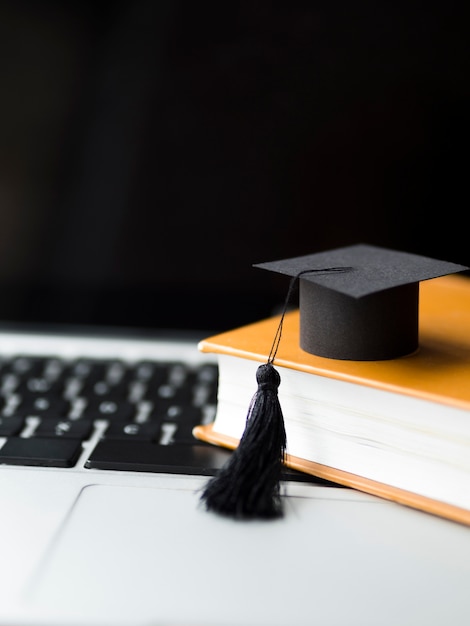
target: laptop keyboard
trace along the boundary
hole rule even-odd
[[[227,461],[230,451],[196,440],[192,434],[194,425],[211,423],[215,417],[218,374],[217,365],[205,363],[197,365],[175,362],[142,361],[131,365],[118,360],[79,359],[70,361],[59,358],[20,355],[0,362],[0,436],[5,441],[0,450],[0,464],[68,468],[74,468],[86,449],[85,468],[89,469],[206,475],[211,476]],[[286,469],[284,478],[321,483],[328,482]]]

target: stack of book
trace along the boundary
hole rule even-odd
[[[274,364],[281,377],[279,394],[287,435],[287,466],[459,522],[470,525],[470,278],[463,275],[451,275],[425,280],[420,286],[419,321],[419,349],[403,357],[380,360],[350,360],[322,357],[305,351],[299,345],[299,310],[285,314],[282,336]],[[248,406],[256,388],[256,368],[266,361],[279,323],[279,315],[205,339],[199,346],[201,351],[217,354],[219,365],[218,408],[214,424],[196,427],[194,433],[199,439],[230,448],[236,447],[245,427]]]

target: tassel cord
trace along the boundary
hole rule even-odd
[[[341,272],[353,269],[346,266],[344,267],[337,267],[318,269],[309,269],[301,271],[291,278],[281,314],[280,319],[270,351],[267,362],[273,364],[278,350],[282,334],[284,320],[294,289],[299,278],[303,275],[308,273]]]

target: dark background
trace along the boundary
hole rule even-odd
[[[326,2],[197,2],[187,1],[63,2],[18,0],[0,4],[0,319],[115,325],[130,327],[194,327],[221,329],[267,314],[285,297],[286,280],[252,268],[252,264],[363,242],[470,265],[467,222],[468,192],[469,39],[466,3]]]

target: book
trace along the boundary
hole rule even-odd
[[[274,364],[281,377],[279,394],[287,435],[287,465],[291,468],[462,523],[470,524],[470,278],[462,275],[450,275],[423,281],[420,285],[419,323],[419,348],[412,354],[398,358],[375,361],[353,361],[316,356],[299,348],[299,310],[292,310],[285,315],[282,336]],[[214,424],[195,427],[194,435],[201,440],[232,449],[236,447],[245,427],[248,406],[256,388],[255,374],[258,366],[266,361],[279,323],[279,315],[207,338],[199,343],[199,350],[217,355],[219,366],[218,406]]]

